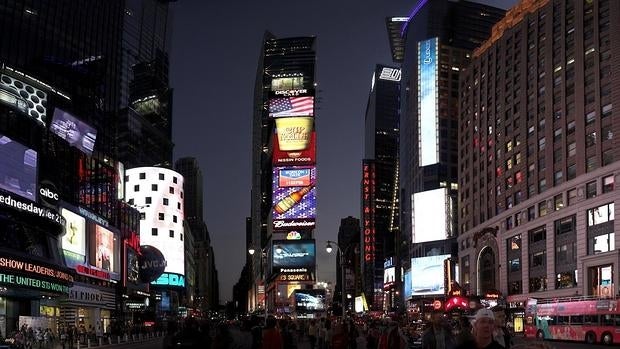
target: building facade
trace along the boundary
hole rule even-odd
[[[619,18],[620,4],[610,0],[580,1],[524,1],[509,11],[504,19],[494,27],[491,38],[474,52],[472,62],[461,79],[459,179],[460,199],[459,255],[462,273],[460,282],[479,294],[492,289],[499,290],[517,310],[528,297],[542,298],[584,295],[601,297],[617,295],[619,259],[614,215],[619,193],[614,184],[619,172],[617,143],[618,115],[613,108],[620,96],[618,61],[620,53]]]

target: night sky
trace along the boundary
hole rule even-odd
[[[389,16],[408,16],[417,0],[316,0],[312,1],[286,0],[237,1],[231,0],[182,0],[171,4],[173,16],[170,62],[170,82],[174,89],[173,140],[175,144],[175,159],[189,155],[197,158],[204,176],[205,219],[215,251],[220,284],[220,299],[224,302],[232,299],[232,286],[237,282],[245,260],[245,218],[250,216],[252,103],[257,64],[263,35],[266,29],[278,37],[317,36],[317,59],[316,77],[320,102],[316,109],[318,192],[317,228],[316,233],[318,279],[335,282],[335,257],[325,252],[325,240],[336,240],[341,218],[349,216],[360,218],[360,189],[364,115],[373,71],[377,63],[392,65],[385,20]],[[479,2],[505,8],[514,5],[517,0],[488,0]]]

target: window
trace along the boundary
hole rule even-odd
[[[169,236],[170,238],[174,238],[174,230],[169,230]]]
[[[163,205],[168,206],[169,204],[169,199],[167,198],[163,198]]]
[[[158,186],[157,184],[153,184],[151,185],[152,191],[156,191],[158,190]]]
[[[158,214],[159,220],[163,221],[165,219],[164,217],[164,213],[160,213]]]
[[[177,216],[175,215],[173,215],[173,222],[176,223],[177,223]]]
[[[586,146],[588,147],[592,146],[596,144],[596,140],[597,136],[596,132],[592,132],[586,135]]]
[[[564,207],[563,200],[563,195],[561,194],[554,196],[554,210],[557,211],[563,208]]]
[[[607,204],[591,209],[588,209],[587,213],[588,219],[588,227],[589,227],[604,223],[614,220],[614,202]]]
[[[177,184],[178,180],[177,177],[173,176],[173,183]]]
[[[177,207],[180,211],[181,207],[181,203],[179,201],[177,204]]]
[[[596,181],[594,181],[586,183],[586,199],[588,199],[593,198],[597,196],[597,185]]]
[[[594,238],[589,239],[589,255],[593,255],[606,252],[615,251],[615,233],[605,233],[607,234],[602,234],[594,237]]]
[[[541,217],[545,216],[548,212],[547,209],[547,205],[546,201],[543,201],[538,203],[538,216]]]
[[[510,272],[517,272],[521,270],[520,265],[520,258],[514,258],[509,261],[510,265]]]
[[[145,220],[146,217],[145,212],[140,212],[140,220]]]
[[[532,254],[531,255],[530,267],[534,268],[544,266],[546,263],[546,251],[540,251]]]
[[[150,197],[145,197],[145,204],[148,205],[152,203],[152,198]]]
[[[570,242],[556,247],[556,265],[562,265],[571,263],[571,264],[575,262],[575,242]]]
[[[558,185],[558,184],[562,183],[563,179],[563,171],[559,170],[554,173],[554,185]]]
[[[539,151],[543,151],[545,148],[546,142],[544,137],[542,138],[540,138],[538,142],[538,149]]]
[[[556,289],[570,288],[578,286],[577,285],[576,279],[575,277],[576,271],[572,271],[570,272],[562,272],[557,274],[556,277]],[[594,315],[596,316],[585,316],[590,322],[592,317],[596,318],[598,316]],[[599,320],[595,320],[596,323]]]
[[[139,185],[134,185],[134,190],[135,192],[139,192]]]
[[[530,231],[529,234],[530,240],[530,244],[532,244],[546,240],[546,229],[544,225],[540,227]]]
[[[531,221],[535,219],[536,218],[535,211],[535,207],[534,206],[528,207],[527,213],[528,211],[528,221]]]
[[[139,173],[139,179],[146,179],[146,174],[144,173]]]
[[[506,218],[506,229],[508,230],[513,228],[513,218],[514,217],[510,216]]]
[[[569,206],[573,205],[576,201],[577,195],[577,191],[576,189],[572,189],[567,191],[567,205]]]
[[[575,232],[575,215],[571,215],[573,216],[566,217],[555,221],[554,224],[556,235],[561,235]]]
[[[568,157],[576,155],[576,142],[570,142],[567,147],[567,151]]]
[[[576,176],[576,166],[573,162],[573,164],[568,165],[567,170],[567,180],[571,180],[575,178]]]
[[[602,180],[602,191],[603,193],[607,193],[613,191],[614,189],[614,176],[612,175],[611,175],[604,177]]]
[[[546,187],[546,179],[544,178],[539,180],[538,191],[540,193],[544,192],[547,188]]]
[[[152,228],[151,231],[152,236],[157,236],[158,234],[158,228]]]
[[[165,180],[165,175],[162,173],[160,173],[159,176],[159,180]]]
[[[183,241],[183,235],[184,234],[180,233],[180,240]]]
[[[508,239],[509,246],[509,250],[512,251],[517,251],[521,249],[521,235],[519,234],[520,235],[516,235]]]
[[[593,155],[586,158],[586,172],[590,172],[598,168],[597,156],[595,155]]]
[[[529,291],[532,292],[539,292],[547,290],[547,281],[546,277],[534,277],[529,279]]]
[[[170,194],[174,194],[175,190],[174,191],[174,187],[169,187],[169,192]]]

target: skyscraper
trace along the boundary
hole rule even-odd
[[[312,233],[315,224],[316,208],[316,158],[314,122],[314,105],[315,85],[314,78],[315,54],[315,37],[278,38],[267,32],[264,37],[258,65],[254,95],[254,110],[252,122],[252,179],[251,220],[252,228],[253,270],[254,280],[251,293],[253,300],[247,303],[263,307],[266,299],[269,310],[283,311],[288,305],[289,293],[288,282],[274,279],[277,275],[296,274],[297,283],[311,283],[315,274],[315,246]],[[308,257],[300,260],[291,257],[299,249],[308,249]],[[297,243],[286,240],[290,233],[302,239]]]
[[[405,39],[405,52],[402,67],[400,133],[401,234],[406,244],[401,246],[399,261],[406,273],[416,275],[421,271],[413,269],[432,261],[434,267],[444,268],[439,257],[428,259],[415,259],[432,256],[457,256],[455,243],[457,222],[458,170],[458,89],[459,73],[470,60],[472,50],[489,37],[491,28],[504,14],[503,10],[467,1],[431,1],[421,0],[414,8],[402,33]],[[405,298],[444,293],[442,281],[441,285],[417,285]],[[420,277],[411,280],[422,281]]]
[[[334,295],[334,299],[342,300],[343,281],[344,283],[345,301],[344,310],[350,312],[353,310],[353,299],[362,292],[361,287],[357,288],[359,279],[361,285],[360,261],[359,256],[361,250],[360,246],[360,220],[350,216],[341,219],[338,234],[338,244],[342,251],[344,258],[340,257],[340,250],[336,259],[337,278]],[[341,266],[341,260],[345,262]]]
[[[398,169],[398,148],[400,89],[401,69],[383,65],[377,65],[374,71],[365,116],[365,144],[363,165],[362,194],[362,235],[360,239],[363,252],[360,256],[364,282],[364,292],[370,307],[374,310],[384,310],[384,263],[386,259],[395,257],[395,244],[399,234]]]
[[[492,37],[473,52],[473,59],[461,79],[460,126],[459,183],[462,194],[460,200],[459,254],[462,267],[462,282],[473,292],[480,294],[492,288],[507,296],[512,321],[523,323],[523,318],[518,313],[528,298],[558,298],[568,296],[614,297],[617,293],[619,260],[617,246],[620,241],[615,234],[614,203],[620,199],[614,181],[620,171],[617,137],[619,130],[618,113],[614,108],[620,93],[617,64],[620,47],[618,39],[620,8],[614,0],[574,1],[524,1],[511,9],[493,29]]]

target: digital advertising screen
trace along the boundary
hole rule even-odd
[[[314,118],[310,117],[288,117],[276,119],[275,124],[276,139],[275,140],[280,151],[291,152],[301,152],[307,149],[309,149],[312,137],[314,124]]]
[[[59,137],[68,142],[71,146],[75,147],[87,155],[91,155],[94,149],[97,133],[96,129],[83,122],[71,114],[60,109],[56,108],[54,112],[53,118],[50,126],[50,130]]]
[[[452,210],[446,187],[422,192],[414,193],[412,202],[413,212],[411,216],[413,230],[412,235],[412,243],[418,243],[445,239],[450,228],[447,211]]]
[[[294,291],[295,301],[295,307],[298,312],[304,312],[321,311],[325,310],[326,293],[324,289],[311,289],[303,290],[299,289]]]
[[[404,273],[404,295],[405,299],[411,297],[412,293],[412,279],[411,270],[406,270]]]
[[[272,253],[273,259],[273,267],[277,269],[282,268],[299,268],[303,267],[308,268],[314,268],[316,261],[316,249],[314,240],[274,240],[273,243]]]
[[[304,80],[304,76],[293,76],[289,77],[285,77],[273,78],[271,82],[271,91],[275,91],[296,90],[303,89],[304,83],[303,85]]]
[[[280,132],[286,132],[282,140],[285,150],[280,146],[280,138],[278,135],[278,128],[275,129],[276,136],[274,139],[272,162],[274,166],[285,166],[308,165],[312,165],[316,163],[316,133],[309,124],[302,120],[301,125],[299,129],[295,129],[296,126],[284,126],[280,122]],[[297,119],[307,119],[305,118],[290,118],[294,123],[301,122]],[[289,119],[289,118],[275,119],[283,121]],[[304,131],[307,128],[310,132],[309,134]]]
[[[390,267],[385,269],[384,270],[384,286],[394,284],[396,275],[395,272],[395,267]]]
[[[61,215],[66,219],[65,229],[65,233],[62,237],[61,242],[62,249],[64,250],[67,265],[71,267],[75,266],[75,263],[84,263],[86,252],[86,245],[85,241],[86,233],[86,219],[83,217],[65,208],[61,208]]]
[[[275,118],[295,116],[314,116],[314,96],[302,96],[300,97],[285,97],[271,98],[269,101],[269,116]]]
[[[418,43],[418,103],[419,123],[418,127],[419,141],[420,166],[425,166],[437,163],[439,161],[438,140],[439,133],[438,120],[438,38],[432,38]]]
[[[126,247],[127,254],[126,259],[127,257],[126,264],[127,269],[126,272],[126,281],[135,284],[139,283],[139,259],[137,254],[132,248]]]
[[[316,167],[293,167],[289,168],[274,168],[272,185],[273,191],[273,202],[274,204],[272,212],[273,214],[274,228],[276,224],[275,221],[279,220],[302,219],[310,220],[314,221],[316,217],[316,190],[315,186],[316,176]],[[301,185],[293,185],[298,182]]]
[[[0,133],[0,188],[32,201],[36,201],[37,193],[37,163],[38,155],[36,151],[25,146]]]
[[[0,103],[10,106],[27,116],[35,119],[44,126],[46,125],[47,111],[47,92],[33,86],[21,79],[17,79],[6,74],[0,74]]]
[[[114,255],[114,233],[109,230],[102,227],[98,225],[95,225],[95,253],[94,266],[101,269],[108,271],[113,271]]]
[[[444,261],[452,256],[448,254],[446,255],[430,256],[414,258],[411,259],[411,270],[412,280],[411,287],[413,296],[424,295],[431,295],[444,294]]]

